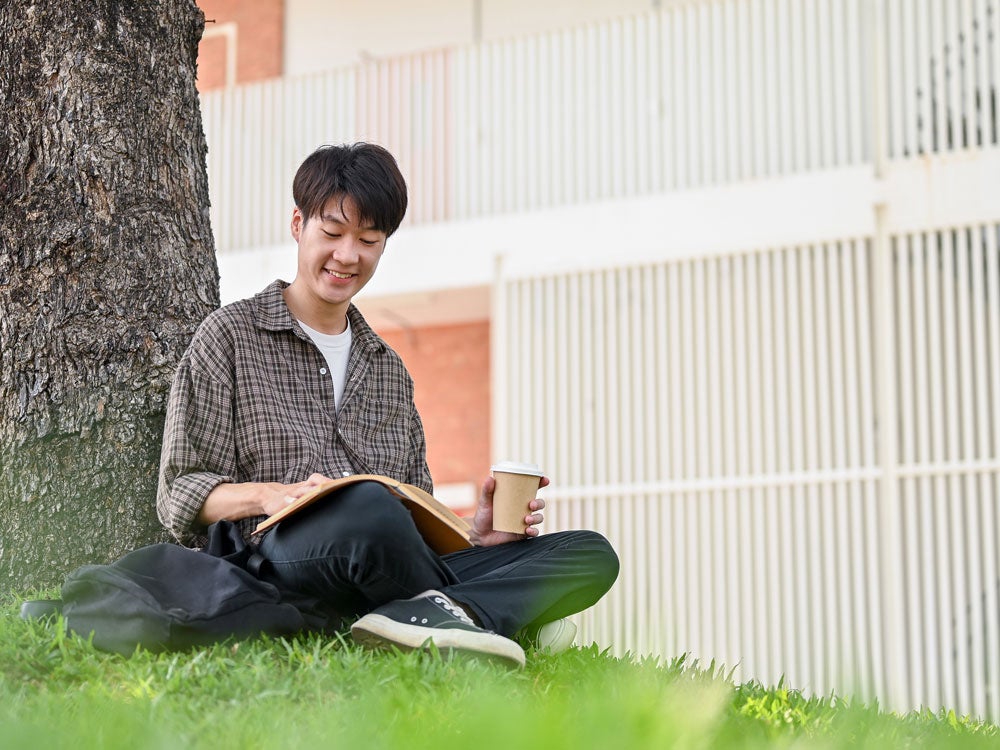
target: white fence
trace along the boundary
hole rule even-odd
[[[623,555],[623,575],[608,599],[582,617],[583,635],[621,651],[691,654],[737,667],[737,675],[814,691],[851,691],[898,708],[945,706],[1000,720],[1000,567],[1000,326],[998,94],[1000,87],[1000,0],[698,0],[635,17],[532,37],[377,62],[325,74],[230,89],[203,97],[216,242],[222,251],[280,243],[286,236],[291,173],[315,144],[372,138],[396,152],[413,191],[412,223],[452,220],[607,199],[774,180],[850,166],[872,165],[872,231],[787,245],[777,242],[710,254],[671,244],[668,218],[654,242],[668,261],[536,278],[529,267],[505,271],[494,294],[495,454],[536,459],[563,484],[550,494],[549,529],[587,525],[607,532]],[[913,184],[942,178],[949,182],[922,193]]]
[[[892,276],[879,283],[872,238],[854,238],[811,246],[768,249],[619,269],[502,282],[498,300],[495,361],[501,364],[498,438],[502,455],[536,457],[552,476],[580,481],[550,492],[549,528],[591,527],[606,530],[623,556],[623,575],[611,598],[582,617],[583,640],[596,639],[620,652],[690,654],[736,667],[738,677],[785,683],[821,694],[835,689],[889,701],[897,707],[947,706],[985,716],[1000,716],[998,618],[1000,458],[1000,269],[997,242],[1000,224],[893,237]],[[878,307],[885,294],[892,300],[896,376],[882,404],[877,351],[881,345]],[[881,447],[880,416],[895,413],[888,452]]]

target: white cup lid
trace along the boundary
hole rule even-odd
[[[545,474],[537,464],[512,461],[502,461],[493,465],[490,469],[495,472],[530,475],[542,477]]]

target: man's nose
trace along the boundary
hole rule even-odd
[[[334,248],[333,257],[340,263],[347,265],[352,265],[357,262],[360,254],[357,239],[346,237]]]

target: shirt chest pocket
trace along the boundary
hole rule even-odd
[[[333,420],[321,410],[315,409],[307,396],[294,392],[288,392],[257,399],[253,409],[237,409],[235,426],[238,464],[243,475],[257,481],[286,481],[289,475],[307,474],[320,469],[326,447],[332,439]]]
[[[411,407],[403,399],[384,398],[363,399],[351,407],[349,412],[340,414],[341,436],[353,453],[364,462],[366,471],[398,478],[403,476],[411,460],[410,434],[412,425]]]

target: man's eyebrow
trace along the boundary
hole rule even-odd
[[[343,225],[348,223],[345,217],[338,214],[324,213],[320,217],[323,222],[328,221]],[[376,228],[373,224],[360,227],[364,231],[375,230]]]

